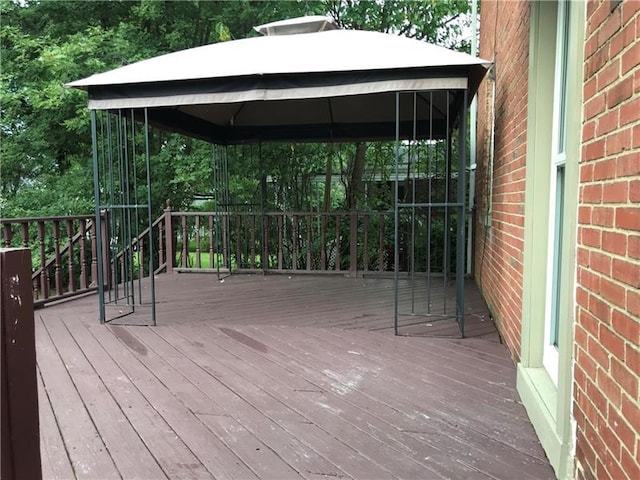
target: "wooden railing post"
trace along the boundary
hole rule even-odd
[[[358,214],[357,210],[353,209],[349,212],[350,218],[350,225],[349,244],[350,260],[349,275],[353,277],[357,277],[358,253]]]
[[[173,273],[173,269],[175,260],[175,254],[173,242],[174,235],[173,234],[173,228],[170,201],[168,198],[166,201],[166,207],[164,210],[165,243],[166,259],[166,273]]]
[[[31,253],[29,249],[0,249],[0,304],[1,392],[2,413],[1,422],[1,467],[0,476],[3,480],[20,479],[38,479],[42,477],[41,468],[35,338],[34,319],[34,311],[31,276]]]

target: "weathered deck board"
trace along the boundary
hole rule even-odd
[[[36,320],[36,343],[38,364],[46,391],[59,428],[73,466],[74,472],[77,477],[90,479],[99,471],[104,478],[121,478],[115,465],[91,417],[85,407],[84,402],[76,388],[43,322]]]
[[[36,326],[40,384],[42,445],[44,478],[174,478],[370,478],[469,478],[554,478],[515,392],[515,370],[473,285],[468,285],[467,332],[474,338],[456,339],[457,329],[451,320],[428,322],[421,316],[417,325],[400,330],[412,336],[392,336],[393,288],[389,279],[352,279],[333,276],[231,276],[220,282],[215,275],[184,274],[158,276],[158,327],[98,325],[95,295],[38,310]],[[145,323],[147,314],[124,317],[118,322]],[[411,292],[401,292],[409,301]]]
[[[171,428],[158,411],[155,410],[126,374],[109,355],[84,324],[79,324],[71,319],[64,319],[73,325],[69,330],[102,379],[108,390],[151,453],[169,478],[188,478],[198,479],[211,478],[209,473]],[[141,478],[152,478],[150,473]]]

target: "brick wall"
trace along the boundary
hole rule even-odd
[[[483,82],[478,93],[478,134],[476,194],[475,257],[474,274],[482,289],[493,316],[514,359],[519,360],[521,331],[524,230],[524,209],[527,95],[528,82],[529,2],[510,2],[507,9],[503,2],[482,1],[480,26],[482,33],[479,48],[479,57],[495,62],[495,109],[492,91],[494,86],[491,80]],[[491,173],[491,124],[495,120],[493,171]],[[490,227],[485,227],[490,196],[491,212]]]
[[[577,271],[574,388],[574,415],[577,422],[576,470],[579,479],[640,479],[639,446],[640,411],[638,407],[640,360],[638,345],[640,338],[640,70],[640,0],[625,0],[612,11],[612,3],[608,1],[588,1],[585,56],[583,141],[579,191]]]

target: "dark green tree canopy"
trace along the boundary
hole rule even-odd
[[[330,14],[341,27],[375,30],[406,36],[464,50],[468,49],[468,40],[462,36],[464,26],[469,24],[467,1],[338,0],[294,1],[167,1],[145,0],[132,1],[0,0],[0,105],[0,214],[5,217],[86,213],[93,209],[90,162],[91,144],[86,95],[82,92],[62,87],[66,82],[157,55],[210,43],[257,35],[252,26],[277,20],[305,15]],[[170,198],[176,208],[189,206],[195,197],[210,192],[210,145],[155,131],[153,140],[157,154],[154,160],[154,195],[160,209],[165,198]],[[296,186],[300,175],[315,176],[326,170],[326,148],[310,146],[264,146],[262,165],[255,161],[236,161],[231,184],[243,201],[250,202],[258,186],[260,175],[265,173],[282,180],[281,190],[288,191]],[[331,161],[335,163],[334,171],[344,173],[353,172],[357,146],[344,146]],[[305,191],[297,191],[293,197],[304,197]],[[373,155],[375,149],[366,149],[366,154]]]

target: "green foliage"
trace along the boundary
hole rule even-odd
[[[467,41],[460,36],[469,7],[466,1],[335,0],[259,1],[134,1],[0,0],[0,47],[1,51],[0,90],[0,214],[4,217],[35,215],[58,215],[89,212],[93,204],[90,122],[85,92],[64,88],[64,83],[164,53],[211,43],[257,35],[252,26],[272,21],[304,15],[331,14],[342,27],[384,31],[464,49]],[[332,156],[323,145],[287,144],[283,145],[263,145],[261,155],[256,152],[230,154],[230,189],[233,202],[251,209],[260,203],[260,179],[267,176],[276,182],[269,183],[265,208],[321,209],[323,183],[317,181],[331,161],[334,173],[342,175],[343,183],[332,186],[332,208],[344,207],[344,192],[348,190],[355,154],[354,145],[339,145]],[[195,198],[211,194],[211,145],[162,132],[153,132],[151,140],[153,153],[152,192],[155,211],[163,209],[165,199],[171,199],[173,208],[189,208]],[[385,171],[385,163],[392,157],[387,146],[366,149],[367,171]]]

